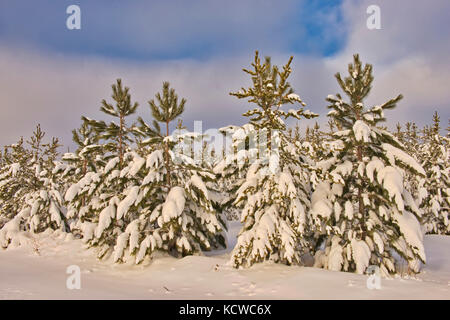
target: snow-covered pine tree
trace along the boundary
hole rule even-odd
[[[117,79],[116,84],[112,85],[112,98],[115,103],[111,104],[103,99],[100,110],[108,115],[118,118],[119,124],[112,121],[108,123],[82,117],[87,131],[92,126],[94,133],[84,132],[89,138],[82,142],[80,153],[86,156],[88,160],[87,165],[91,164],[91,169],[96,171],[89,171],[68,189],[65,196],[70,212],[70,217],[77,217],[77,224],[76,229],[80,230],[83,235],[83,240],[90,246],[99,248],[98,253],[99,258],[105,257],[112,253],[119,236],[123,233],[133,216],[124,214],[132,205],[120,204],[129,196],[125,192],[131,185],[135,185],[136,181],[128,172],[132,161],[138,161],[142,158],[130,149],[130,143],[134,141],[134,126],[127,125],[127,118],[136,112],[138,104],[131,102],[131,95],[128,87],[123,87],[121,79]],[[84,158],[79,156],[83,168],[84,166]],[[75,142],[80,136],[74,135]],[[91,158],[95,153],[95,159]]]
[[[49,229],[54,230],[69,231],[62,195],[63,186],[59,177],[60,172],[65,169],[65,165],[57,161],[59,142],[55,137],[48,143],[44,143],[43,139],[45,135],[39,124],[28,142],[29,149],[25,147],[22,139],[15,145],[11,146],[12,151],[8,158],[8,164],[2,168],[0,175],[0,215],[9,218],[0,231],[0,246],[5,248],[11,245],[16,246],[23,244],[32,234],[44,232]]]
[[[369,265],[379,266],[382,274],[395,273],[396,253],[407,261],[411,270],[418,273],[420,266],[420,261],[425,262],[423,238],[418,218],[423,214],[404,185],[404,173],[410,171],[417,175],[425,175],[424,170],[413,158],[406,153],[401,143],[391,134],[379,126],[384,119],[384,111],[394,108],[401,99],[401,95],[382,104],[372,107],[364,107],[364,100],[370,91],[373,78],[371,65],[367,64],[363,67],[358,55],[354,55],[354,61],[348,67],[349,75],[343,79],[339,73],[335,74],[338,83],[350,100],[346,103],[339,93],[335,96],[329,95],[326,100],[330,103],[328,116],[333,119],[341,130],[333,134],[339,148],[319,164],[326,178],[322,183],[318,185],[312,196],[312,216],[324,236],[323,250],[316,252],[316,265],[333,270],[353,271],[363,274]]]
[[[316,121],[312,128],[308,128],[305,132],[305,137],[302,143],[301,142],[301,147],[308,156],[315,162],[320,161],[323,157],[325,152],[329,151],[324,143],[326,140],[326,136],[325,132],[321,131],[319,124]]]
[[[85,119],[79,129],[74,129],[72,132],[72,140],[77,146],[77,147],[74,153],[68,152],[63,155],[62,160],[68,164],[67,169],[63,172],[62,177],[67,185],[66,190],[73,185],[85,177],[88,172],[97,172],[99,168],[105,167],[106,162],[99,156],[103,154],[102,146],[98,144],[99,135],[94,130]],[[86,206],[86,194],[71,201],[67,202],[67,218],[71,220],[71,230],[75,233],[78,231],[77,226],[79,209]]]
[[[403,135],[403,142],[406,148],[412,153],[417,154],[418,152],[418,147],[420,143],[419,131],[417,125],[414,121],[410,121],[405,124],[406,130]]]
[[[205,181],[214,179],[213,175],[195,166],[192,160],[181,156],[181,163],[175,161],[172,149],[176,139],[169,135],[169,124],[183,112],[185,102],[179,103],[176,94],[166,83],[163,87],[163,94],[157,94],[159,105],[152,100],[150,104],[155,119],[153,128],[139,118],[140,126],[123,130],[140,136],[138,153],[125,146],[122,167],[118,156],[111,158],[103,169],[97,173],[90,172],[67,192],[66,198],[78,199],[85,194],[89,199],[86,212],[97,210],[96,216],[83,223],[84,239],[90,246],[100,246],[99,257],[106,257],[106,253],[111,253],[115,262],[132,261],[139,264],[147,256],[151,256],[156,250],[165,251],[175,255],[185,255],[209,249],[223,243],[222,226],[212,207]],[[159,122],[166,124],[166,134],[161,134]]]
[[[240,220],[241,210],[236,207],[234,203],[237,197],[237,191],[245,181],[246,175],[253,160],[255,160],[258,152],[254,143],[256,138],[253,133],[257,132],[252,124],[247,123],[241,127],[232,125],[218,129],[225,141],[225,145],[222,159],[216,163],[213,170],[218,179],[219,189],[221,190],[222,198],[220,202],[220,206],[225,213],[227,220]]]
[[[193,134],[188,133],[176,136],[170,134],[170,123],[180,116],[184,110],[185,98],[179,102],[175,90],[170,88],[169,82],[164,82],[162,93],[156,93],[157,102],[150,100],[149,104],[154,118],[153,127],[147,124],[142,118],[138,119],[140,126],[135,131],[146,138],[141,141],[150,147],[150,152],[146,157],[145,161],[134,162],[135,176],[139,175],[143,177],[140,183],[129,187],[128,194],[128,203],[140,203],[140,199],[148,199],[147,205],[141,210],[138,218],[131,221],[124,233],[119,236],[115,250],[115,260],[122,260],[128,247],[128,252],[135,257],[135,262],[140,264],[146,256],[151,256],[157,251],[163,251],[175,256],[183,256],[225,245],[222,232],[225,224],[220,216],[214,210],[209,183],[214,181],[215,177],[213,173],[195,164],[192,158],[182,153],[176,154],[172,151],[177,143],[181,142]],[[161,133],[160,123],[166,126],[165,133]]]
[[[28,164],[31,158],[31,154],[28,149],[25,148],[23,137],[18,142],[9,146],[5,146],[2,158],[2,166],[0,169],[0,216],[2,219],[2,225],[13,218],[20,209],[23,204],[25,188],[22,188],[31,175],[29,169]]]
[[[449,220],[450,202],[450,186],[449,163],[450,152],[449,145],[449,138],[441,136],[440,131],[440,117],[436,111],[433,116],[433,124],[430,128],[425,128],[423,138],[424,142],[420,147],[420,153],[423,160],[422,165],[427,175],[423,187],[428,191],[422,202],[422,206],[425,212],[424,223],[427,233],[450,234],[450,224]]]
[[[397,123],[396,126],[396,130],[394,134],[395,137],[401,142],[405,145],[404,138],[404,132],[402,131],[402,127],[400,123]]]
[[[6,146],[2,149],[0,149],[0,171],[6,164],[7,148]]]
[[[405,127],[405,131],[401,131],[401,127],[397,126],[397,131],[394,135],[404,146],[407,153],[419,163],[423,163],[422,155],[420,151],[420,146],[422,143],[421,138],[419,134],[419,130],[415,122],[411,121],[406,123]],[[425,189],[423,186],[425,182],[424,176],[417,175],[412,172],[406,171],[405,174],[405,186],[416,200],[417,199],[419,204],[425,195]]]
[[[113,93],[111,97],[115,102],[115,104],[111,104],[103,99],[102,102],[101,111],[113,117],[117,118],[119,124],[117,124],[113,121],[107,124],[103,121],[92,120],[82,116],[82,120],[94,128],[98,136],[95,138],[106,142],[101,146],[105,152],[110,152],[113,157],[117,156],[119,160],[119,168],[123,166],[124,155],[127,151],[128,144],[134,141],[133,136],[133,130],[134,126],[128,126],[125,119],[136,112],[138,106],[137,102],[132,103],[128,87],[123,87],[121,79],[117,79],[115,84],[112,85],[112,89]]]
[[[307,128],[304,138],[300,144],[297,143],[297,147],[300,148],[300,152],[306,155],[309,164],[310,178],[312,189],[315,190],[318,184],[325,178],[325,174],[319,164],[331,154],[339,147],[333,137],[333,131],[336,126],[332,120],[328,121],[329,132],[321,131],[317,121],[313,128]]]
[[[102,146],[98,144],[99,135],[94,130],[85,119],[79,129],[72,130],[72,140],[78,146],[74,153],[69,152],[65,153],[62,158],[63,160],[72,165],[73,170],[67,178],[72,180],[76,178],[76,182],[89,171],[96,171],[96,155],[101,153]]]
[[[310,118],[316,115],[302,108],[285,111],[281,110],[284,105],[298,103],[303,106],[305,105],[289,84],[288,78],[292,71],[290,64],[293,57],[281,69],[271,64],[270,58],[266,58],[263,65],[256,51],[252,70],[242,69],[251,76],[253,86],[230,94],[240,99],[247,98],[249,102],[256,104],[256,108],[245,113],[244,116],[250,117],[250,123],[253,137],[248,142],[248,154],[257,154],[257,158],[251,161],[250,166],[242,183],[236,193],[235,205],[242,209],[241,218],[243,225],[231,257],[234,267],[249,266],[268,259],[287,264],[300,263],[302,250],[309,249],[305,236],[307,232],[307,219],[306,214],[309,209],[309,178],[307,170],[303,167],[297,150],[286,135],[286,127],[284,120],[290,117],[297,118]],[[254,146],[256,140],[258,145]]]
[[[292,136],[293,142],[300,142],[302,138],[300,130],[300,126],[298,122],[297,122],[293,131],[293,135]]]

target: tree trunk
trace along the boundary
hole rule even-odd
[[[358,210],[360,215],[361,213],[362,220],[361,224],[362,236],[362,240],[365,240],[366,235],[365,216],[364,205],[362,195],[363,190],[363,186],[361,185],[359,186],[358,187]],[[359,165],[362,162],[363,158],[363,148],[361,145],[357,147],[357,157]],[[357,114],[357,120],[361,119],[360,113],[358,111]],[[361,183],[363,182],[361,179]]]
[[[123,114],[120,114],[120,120],[119,139],[119,164],[120,168],[122,168],[123,160],[123,152],[124,154],[123,147],[123,132],[124,122],[124,118]]]
[[[84,177],[87,171],[87,159],[84,159],[83,162],[82,172],[83,176]],[[82,205],[84,208],[85,204],[85,197],[83,194],[82,201]]]
[[[358,187],[358,197],[359,213],[361,214],[362,218],[362,223],[361,227],[362,233],[362,239],[364,240],[366,235],[365,216],[364,205],[362,195],[363,190],[363,186],[361,185],[359,186]],[[358,156],[358,162],[362,162],[362,147],[360,146],[358,146],[357,154]]]
[[[171,186],[171,176],[170,165],[170,161],[169,146],[167,141],[165,145],[166,161],[167,180],[167,182],[170,189]],[[166,137],[170,136],[169,135],[169,121],[166,121]]]

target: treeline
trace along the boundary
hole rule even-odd
[[[38,233],[63,232],[82,239],[89,247],[96,247],[99,258],[111,258],[115,262],[133,261],[138,264],[160,251],[179,257],[226,246],[227,219],[239,218],[243,225],[231,257],[234,267],[247,266],[267,260],[288,264],[303,264],[306,257],[313,258],[316,267],[363,273],[369,265],[378,266],[383,274],[399,272],[398,264],[406,262],[411,271],[419,272],[421,264],[426,262],[423,233],[449,234],[449,137],[442,135],[438,113],[433,114],[433,124],[420,130],[411,121],[391,132],[384,125],[386,113],[400,102],[402,95],[375,106],[365,106],[364,99],[369,94],[373,78],[371,64],[363,65],[356,54],[348,69],[348,76],[335,75],[344,95],[327,95],[329,124],[324,131],[318,124],[302,133],[301,127],[288,128],[285,119],[313,118],[319,116],[303,108],[305,104],[289,84],[292,58],[282,67],[273,65],[268,57],[262,62],[257,52],[250,69],[243,69],[251,77],[252,86],[229,94],[241,99],[246,99],[256,107],[244,114],[249,122],[242,126],[227,126],[220,130],[230,141],[223,150],[213,149],[204,135],[186,131],[181,120],[187,99],[180,99],[168,82],[164,82],[161,92],[148,102],[150,112],[147,118],[134,118],[138,105],[120,79],[112,86],[112,101],[102,100],[100,110],[115,120],[107,121],[82,117],[81,127],[73,131],[73,140],[77,146],[76,152],[60,155],[58,138],[47,143],[39,125],[29,140],[4,147],[0,155],[0,246],[6,248],[24,244]],[[200,143],[201,149],[195,150],[194,143]]]

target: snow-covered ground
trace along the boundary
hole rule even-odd
[[[406,277],[381,280],[381,290],[367,289],[366,282],[369,276],[340,272],[335,272],[309,267],[287,266],[270,263],[258,264],[249,269],[237,270],[228,265],[230,250],[209,253],[208,256],[191,256],[180,259],[165,257],[154,259],[151,264],[137,266],[112,264],[108,261],[97,261],[92,251],[85,250],[80,240],[69,240],[62,236],[56,238],[52,237],[42,237],[28,247],[4,250],[0,250],[0,299],[450,299],[450,237],[442,236],[425,236],[425,245],[428,263],[422,273],[412,278]],[[69,276],[66,272],[68,265],[78,265],[81,270],[81,290],[68,290],[65,282]],[[230,226],[230,242],[231,248],[235,243],[235,238],[239,225],[235,223]]]

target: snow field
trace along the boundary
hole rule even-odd
[[[428,262],[421,274],[411,277],[406,274],[389,279],[381,279],[381,290],[367,288],[366,283],[368,276],[351,273],[330,271],[311,267],[288,266],[267,262],[255,265],[248,269],[234,269],[229,263],[231,250],[236,243],[236,236],[241,226],[239,222],[231,222],[228,237],[229,249],[209,252],[204,256],[190,256],[180,259],[164,256],[156,257],[150,264],[148,260],[142,265],[137,266],[130,264],[112,264],[112,257],[105,261],[96,260],[92,249],[86,250],[80,240],[75,240],[69,235],[62,234],[44,235],[22,247],[0,251],[0,299],[450,299],[450,236],[425,236],[425,246]],[[66,272],[68,265],[78,265],[81,270],[81,290],[70,290],[66,288],[66,281],[69,276]]]

